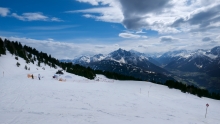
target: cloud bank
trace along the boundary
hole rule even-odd
[[[69,11],[73,13],[77,12],[80,13],[84,13],[84,17],[89,18],[93,18],[99,21],[111,22],[123,24],[126,29],[131,30],[143,30],[141,29],[150,30],[154,30],[162,34],[172,34],[186,32],[199,32],[220,28],[220,0],[137,0],[129,0],[129,2],[126,0],[76,0],[82,3],[92,4],[94,7],[89,9]]]
[[[58,59],[71,59],[84,55],[93,55],[102,53],[103,54],[107,54],[120,48],[127,50],[135,50],[144,53],[148,54],[163,53],[169,51],[176,50],[180,50],[184,49],[188,50],[205,49],[209,49],[214,47],[215,46],[220,45],[220,43],[215,41],[211,42],[205,42],[201,41],[200,44],[192,43],[185,42],[181,40],[171,36],[163,36],[159,38],[135,39],[135,41],[131,39],[126,39],[116,44],[114,43],[110,44],[102,43],[97,44],[91,43],[73,43],[62,41],[58,41],[54,39],[48,38],[44,40],[40,40],[22,37],[1,37],[0,35],[0,37],[4,39],[5,38],[9,39],[13,41],[17,41],[21,42],[21,43],[32,47],[35,48],[40,51],[50,54]]]

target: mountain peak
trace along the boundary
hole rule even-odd
[[[220,46],[215,46],[217,47],[212,48],[210,52],[211,54],[216,55],[220,57]]]
[[[120,48],[118,50],[114,51],[111,53],[109,54],[113,57],[120,56],[131,56],[131,52],[124,50]]]

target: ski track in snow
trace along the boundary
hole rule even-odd
[[[135,81],[120,81],[108,79],[101,75],[98,74],[100,81],[90,80],[71,74],[65,73],[65,75],[69,75],[72,77],[65,82],[60,82],[52,78],[53,74],[57,71],[45,65],[46,71],[32,64],[27,65],[32,69],[29,71],[24,69],[25,61],[19,58],[21,65],[20,67],[16,67],[16,61],[13,56],[7,55],[0,57],[0,105],[0,124],[144,124],[148,123],[153,124],[178,124],[220,124],[219,114],[220,116],[220,101],[207,98],[200,98],[186,93],[182,93],[178,90],[172,89],[168,89],[167,87],[147,82]],[[45,77],[40,80],[27,78],[27,74],[34,74],[36,77],[39,73]],[[208,109],[207,118],[205,116],[206,102],[210,105]],[[4,70],[4,78],[2,73]]]

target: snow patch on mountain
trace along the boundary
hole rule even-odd
[[[203,57],[205,56],[209,58],[215,60],[213,59],[219,58],[217,57],[219,56],[212,53],[217,53],[212,51],[211,53],[211,50],[207,50],[199,49],[194,51],[181,50],[175,51],[170,51],[165,53],[160,57],[164,57],[164,58],[168,57],[170,58],[179,57],[179,59],[184,58],[184,59],[188,59],[191,58],[189,59],[194,59],[199,57]],[[216,49],[218,50],[217,47]],[[190,61],[192,60],[188,60]]]
[[[203,66],[204,65],[200,65],[196,63],[194,63],[197,68],[201,69]]]
[[[112,58],[108,58],[107,60],[111,60],[119,63],[126,64],[126,62],[124,58],[122,56],[121,59],[117,60],[111,57]]]
[[[81,61],[83,61],[89,63],[90,61],[90,57],[88,56],[83,56],[78,59]]]

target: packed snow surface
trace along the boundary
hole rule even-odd
[[[47,66],[42,65],[45,69],[45,70],[32,64],[26,64],[25,61],[20,58],[16,61],[12,55],[4,55],[0,57],[0,106],[0,123],[3,124],[220,124],[219,114],[220,116],[220,101],[207,98],[200,98],[196,96],[180,92],[179,90],[171,89],[165,86],[154,84],[149,82],[133,81],[119,81],[105,78],[105,76],[99,75],[93,80],[89,80],[85,78],[71,74],[65,72],[60,78],[66,79],[66,81],[59,81],[52,78],[57,69],[53,69]],[[36,77],[34,79],[27,78],[27,74],[32,74]],[[205,119],[206,106],[207,102],[209,105],[206,118]],[[31,70],[24,70],[25,63]],[[17,61],[22,65],[19,67],[15,66]],[[40,81],[37,77],[38,73],[42,76]]]

